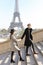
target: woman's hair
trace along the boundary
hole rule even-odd
[[[10,33],[13,33],[14,31],[14,29],[11,29]]]
[[[11,40],[11,35],[13,34],[15,30],[13,29],[11,29],[10,34],[11,32],[10,37]]]

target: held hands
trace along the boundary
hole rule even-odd
[[[22,39],[18,39],[18,43],[20,41],[22,41]]]

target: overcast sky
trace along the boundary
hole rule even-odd
[[[18,0],[19,2],[19,9],[21,21],[22,21],[24,26],[25,28],[27,24],[30,23],[32,24],[32,28],[43,28],[43,0]],[[15,0],[0,0],[0,29],[5,28],[7,29],[12,21],[13,20],[13,16],[15,9]]]

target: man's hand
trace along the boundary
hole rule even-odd
[[[30,39],[32,42],[34,41]]]

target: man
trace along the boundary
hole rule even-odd
[[[33,40],[32,31],[31,24],[28,24],[27,27],[24,32],[21,38],[21,39],[25,38],[23,37],[26,36],[25,39],[25,43],[24,44],[26,47],[26,55],[30,55],[28,53],[28,49],[31,45],[34,53],[35,54],[37,54],[34,49],[34,47],[32,41]]]

